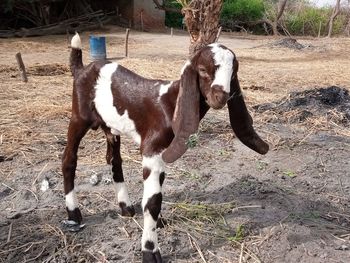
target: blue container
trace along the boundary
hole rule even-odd
[[[105,60],[106,58],[106,38],[103,36],[93,36],[91,35],[89,39],[90,45],[90,54],[91,60],[95,61],[98,60]]]

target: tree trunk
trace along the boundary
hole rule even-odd
[[[273,35],[277,35],[279,34],[278,29],[279,22],[283,14],[288,0],[281,0],[276,4],[278,4],[276,18],[276,20],[272,22],[272,25]]]
[[[350,15],[349,17],[345,31],[345,32],[349,38],[350,34]]]
[[[182,13],[184,14],[186,26],[188,31],[190,35],[190,43],[189,54],[191,58],[192,56],[203,47],[211,43],[215,42],[219,29],[219,24],[220,14],[222,6],[222,0],[193,0],[187,5],[182,8]]]
[[[288,0],[281,0],[280,2],[279,0],[278,6],[278,10],[276,18],[277,23],[279,21],[283,14]]]
[[[278,21],[277,20],[272,22],[271,21],[272,32],[273,30],[273,35],[279,35],[278,28]]]
[[[334,8],[331,16],[329,22],[328,33],[327,37],[331,37],[331,36],[333,29],[333,23],[335,19],[338,15],[340,12],[340,0],[336,0],[336,4]]]
[[[261,20],[256,21],[254,24],[259,24],[261,23],[269,25],[271,27],[273,35],[277,35],[279,34],[278,29],[279,23],[280,25],[280,20],[284,12],[288,0],[280,0],[275,4],[269,8],[273,9],[273,12],[268,12],[265,13],[265,18]],[[265,8],[267,8],[266,5]],[[269,15],[268,13],[269,13],[271,14]],[[267,31],[266,28],[265,31]]]

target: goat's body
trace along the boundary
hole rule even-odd
[[[67,143],[62,160],[62,170],[64,178],[64,186],[68,216],[67,225],[80,225],[82,218],[74,188],[74,181],[79,143],[89,129],[102,128],[106,135],[107,141],[107,150],[106,157],[107,163],[112,165],[114,185],[118,202],[124,216],[132,216],[136,213],[129,198],[126,185],[124,181],[120,151],[120,135],[124,134],[129,136],[139,145],[142,156],[144,187],[142,206],[144,217],[144,227],[142,237],[142,246],[143,262],[158,263],[162,262],[159,250],[156,229],[162,201],[162,186],[165,176],[164,170],[165,162],[172,162],[181,156],[187,148],[185,144],[189,135],[197,130],[199,121],[206,113],[210,105],[214,108],[222,108],[227,102],[229,106],[231,126],[246,145],[262,153],[266,153],[268,146],[257,136],[252,127],[252,121],[241,96],[236,74],[238,67],[234,54],[226,48],[215,44],[202,52],[202,56],[198,56],[185,64],[179,81],[152,80],[144,78],[117,64],[106,61],[94,62],[83,68],[80,37],[76,35],[72,40],[72,49],[70,61],[71,70],[74,77],[72,115],[68,130]],[[229,94],[239,94],[228,102]]]
[[[171,125],[176,102],[176,98],[179,88],[178,80],[174,82],[170,81],[146,79],[116,63],[102,62],[95,62],[80,70],[78,78],[79,85],[74,84],[74,97],[80,107],[76,115],[85,116],[84,111],[87,112],[86,120],[91,123],[91,127],[95,129],[103,125],[107,127],[113,135],[126,135],[130,137],[139,145],[148,138],[157,137],[159,133],[163,135],[167,138],[159,145],[158,149],[153,149],[152,153],[158,153],[169,145],[174,136]],[[86,79],[86,76],[95,76],[87,81],[79,82],[80,78]],[[93,103],[88,101],[93,97]],[[143,145],[141,145],[141,152],[143,149]],[[85,94],[83,99],[81,94]]]

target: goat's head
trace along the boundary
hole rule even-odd
[[[212,44],[202,49],[192,60],[191,63],[198,75],[199,82],[198,82],[201,93],[205,98],[208,105],[215,109],[219,109],[225,106],[227,101],[229,98],[231,79],[235,77],[238,69],[238,63],[233,52],[222,45],[216,44]]]
[[[172,162],[179,158],[187,149],[187,141],[190,135],[196,132],[198,129],[200,118],[200,97],[202,96],[210,107],[217,109],[222,109],[227,103],[229,108],[231,126],[239,139],[246,145],[259,153],[264,154],[268,151],[268,146],[255,132],[252,125],[252,119],[247,110],[240,89],[237,75],[238,69],[238,62],[233,52],[224,46],[216,43],[207,46],[202,49],[189,61],[185,65],[182,70],[179,94],[177,100],[173,121],[173,129],[175,137],[168,148],[162,154],[164,162]]]

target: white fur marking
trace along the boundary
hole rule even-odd
[[[131,204],[129,197],[128,191],[125,182],[118,183],[114,182],[114,185],[117,198],[118,203],[123,202],[127,205],[125,206],[130,206]]]
[[[154,243],[154,250],[151,252],[155,252],[159,249],[158,246],[158,236],[156,230],[156,226],[157,222],[153,220],[153,218],[149,212],[150,211],[146,211],[145,213],[144,211],[144,229],[143,231],[141,243],[142,247],[142,251],[148,251],[148,249],[146,249],[145,245],[147,241],[150,241]]]
[[[144,181],[144,190],[142,202],[142,208],[144,209],[145,206],[149,198],[151,198],[153,195],[161,192],[161,188],[159,180],[160,173],[164,171],[164,162],[160,154],[150,157],[143,157],[142,163],[142,167],[147,168],[151,170],[149,177]]]
[[[116,63],[109,63],[102,67],[95,87],[95,98],[94,100],[96,108],[103,120],[110,129],[115,136],[121,133],[127,134],[133,138],[136,143],[141,144],[141,137],[137,132],[135,126],[134,121],[130,119],[128,115],[128,111],[126,109],[123,115],[119,115],[116,108],[113,103],[113,95],[111,90],[112,78],[112,74],[117,70],[118,64]]]
[[[78,203],[76,195],[74,189],[68,193],[65,197],[66,201],[66,207],[67,207],[69,211],[73,211],[78,207]]]
[[[188,59],[182,68],[181,71],[181,76],[183,74],[186,68],[190,65],[191,65],[191,61],[189,60]]]
[[[162,96],[167,93],[173,82],[168,83],[170,84],[160,85],[159,93],[158,102]]]
[[[219,66],[216,71],[215,74],[215,78],[211,86],[216,85],[223,86],[224,91],[228,93],[230,92],[230,86],[231,78],[233,70],[233,64],[234,56],[232,52],[230,50],[222,48],[219,44],[215,43],[209,45],[211,48],[212,53],[213,51],[214,57],[215,65]]]
[[[71,41],[71,46],[72,48],[81,49],[82,47],[82,45],[80,37],[78,33],[76,33],[73,37]]]

